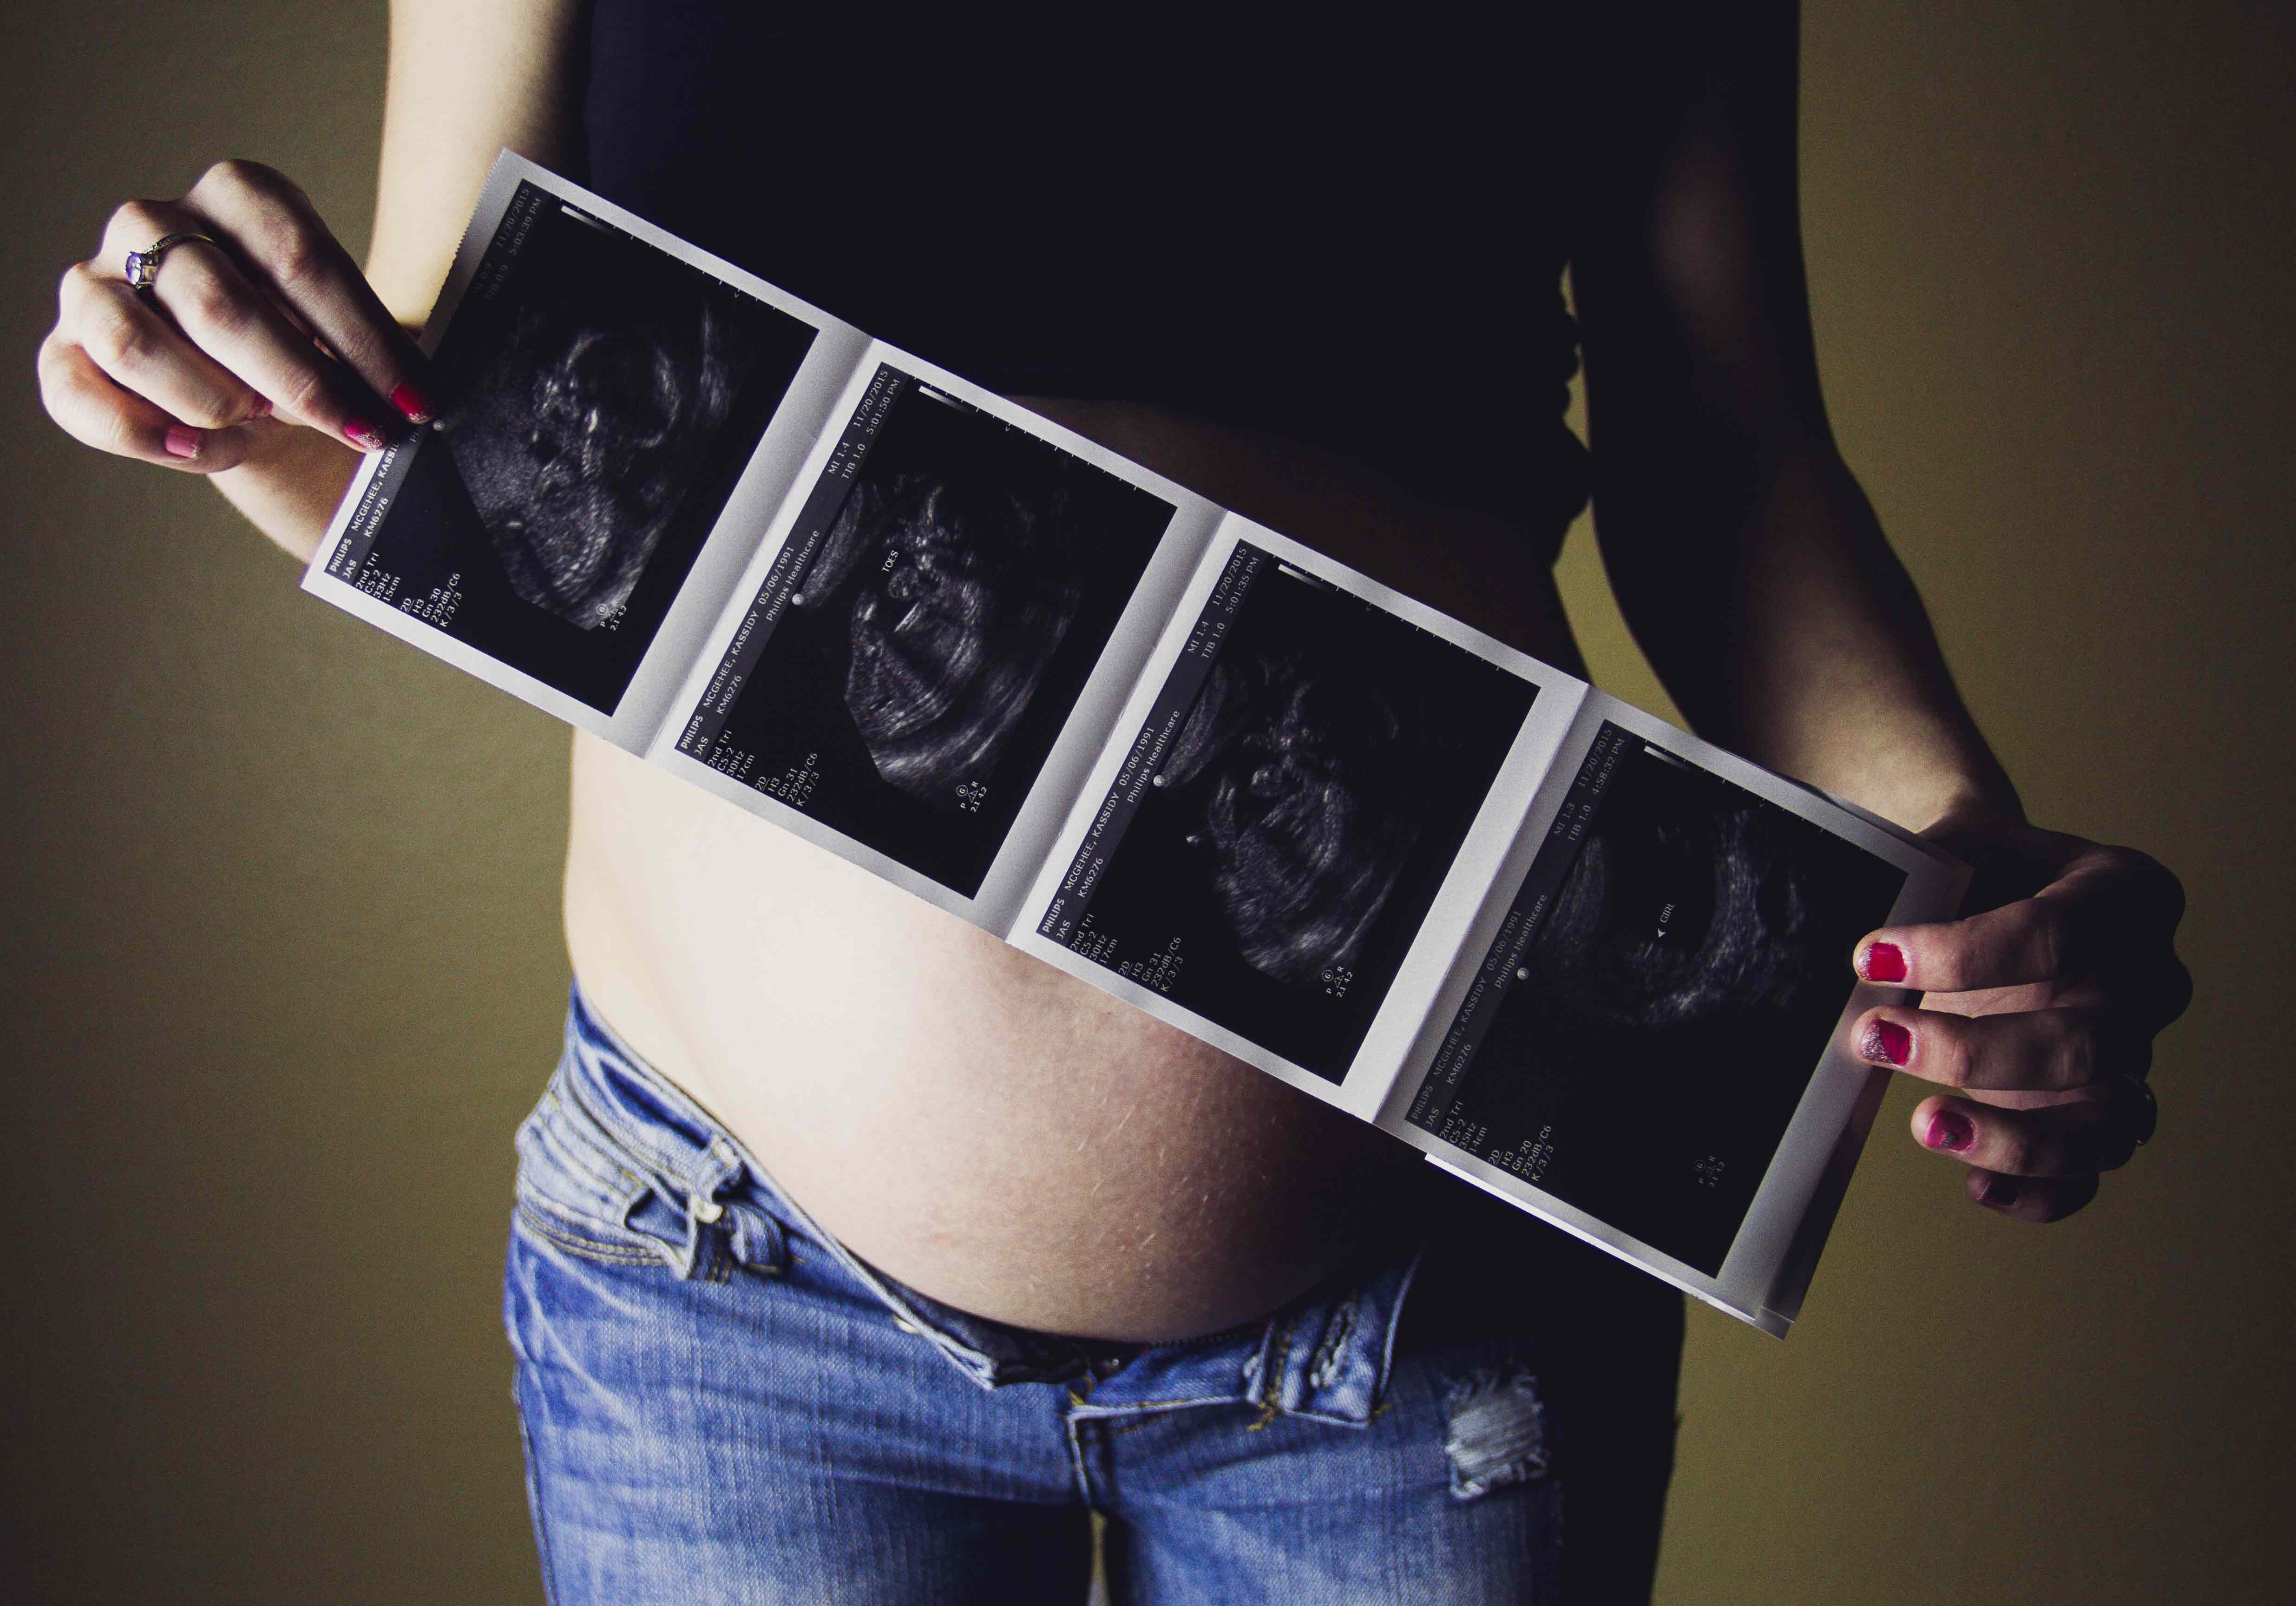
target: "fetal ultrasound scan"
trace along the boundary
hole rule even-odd
[[[1259,974],[1297,986],[1359,967],[1367,938],[1423,828],[1415,765],[1448,734],[1429,718],[1423,688],[1390,687],[1360,662],[1315,663],[1300,651],[1264,647],[1229,651],[1217,663],[1154,783],[1187,812],[1186,845],[1194,850],[1239,960]]]
[[[974,896],[1175,511],[1169,504],[1042,440],[904,375],[887,375],[890,397],[858,462],[840,454],[808,506],[817,539],[801,527],[785,552],[787,601],[747,671],[741,692],[697,756],[964,895]]]
[[[594,630],[619,617],[676,508],[701,454],[732,409],[737,381],[753,361],[756,340],[708,301],[636,320],[607,321],[576,305],[523,309],[506,340],[438,425],[513,590],[521,599],[582,630]]]
[[[869,477],[855,487],[791,606],[840,615],[846,626],[844,703],[881,780],[914,798],[949,809],[996,772],[1085,597],[1081,566],[1066,527],[1069,498],[1057,484],[1037,498],[944,473],[898,470]]]
[[[616,705],[811,342],[810,326],[529,185],[514,198],[434,358],[445,411],[390,467],[392,506],[354,582],[604,712]]]
[[[1797,815],[1608,724],[1583,767],[1571,818],[1584,822],[1575,844],[1559,828],[1533,868],[1517,911],[1551,893],[1534,929],[1503,935],[1496,1005],[1453,1100],[1430,1130],[1710,1274],[1717,1272],[1855,985],[1849,961],[1854,940],[1887,919],[1906,878],[1904,870]]]
[[[1458,647],[1300,571],[1240,547],[1256,564],[1223,584],[1222,614],[1215,655],[1180,707],[1152,716],[1151,729],[1177,723],[1119,841],[1086,847],[1109,859],[1080,917],[1054,935],[1074,950],[1334,1082],[1342,1078],[1535,696],[1535,687]]]

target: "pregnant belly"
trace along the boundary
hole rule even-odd
[[[1018,1326],[1119,1339],[1161,1340],[1209,1332],[1263,1314],[1336,1268],[1417,1165],[1405,1146],[722,802],[587,737],[577,737],[566,914],[573,964],[599,1013],[629,1044],[711,1110],[824,1228],[879,1269],[950,1305]],[[1138,408],[1037,404],[1141,461],[1549,659],[1576,663],[1549,581],[1521,537],[1490,522],[1417,507],[1344,463]]]
[[[1214,1330],[1255,1316],[1317,1281],[1348,1251],[1356,1222],[1412,1151],[1354,1121],[685,784],[585,737],[577,754],[575,823],[566,908],[575,968],[600,1015],[635,1049],[714,1113],[800,1204],[867,1262],[947,1304],[1024,1327],[1118,1338],[1159,1339]]]

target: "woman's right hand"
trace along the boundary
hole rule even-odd
[[[45,405],[65,432],[97,449],[192,473],[213,474],[242,465],[282,431],[301,427],[360,452],[374,451],[409,424],[429,421],[423,358],[299,188],[275,170],[253,162],[229,160],[211,167],[179,201],[130,201],[112,213],[96,258],[76,264],[62,276],[57,325],[42,343],[37,361]],[[205,235],[218,243],[184,242],[167,250],[146,292],[131,289],[124,273],[127,255],[179,232]]]

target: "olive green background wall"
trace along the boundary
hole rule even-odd
[[[554,926],[565,737],[554,723],[296,593],[292,570],[193,481],[96,457],[54,432],[37,405],[30,363],[62,267],[92,250],[111,203],[181,189],[210,158],[250,154],[286,168],[363,243],[380,107],[381,4],[105,3],[15,12],[0,59],[0,520],[1,1142],[8,1268],[0,1297],[0,1597],[22,1602],[459,1602],[537,1600],[496,1287],[516,1121],[547,1073],[566,972]],[[1893,1096],[1798,1332],[1783,1347],[1694,1308],[1663,1601],[2249,1602],[2284,1585],[2292,1325],[2289,739],[2296,589],[2296,322],[2289,313],[2296,30],[2282,8],[2210,0],[1988,5],[1818,0],[1806,22],[1805,189],[1816,317],[1840,435],[1931,604],[1969,696],[2041,820],[2149,848],[2185,877],[2198,1002],[2161,1053],[2161,1137],[2073,1223],[2032,1231],[1967,1207],[1953,1168],[1900,1136],[1910,1091]],[[1607,685],[1658,706],[1578,531],[1565,562],[1571,606]]]

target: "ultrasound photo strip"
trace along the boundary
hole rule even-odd
[[[316,596],[1406,1142],[1464,1179],[1773,1334],[1791,1326],[1884,1079],[1849,1054],[1841,1027],[1886,992],[1849,976],[1848,940],[1871,927],[1949,915],[1967,872],[1905,832],[1726,754],[911,354],[898,350],[507,152],[491,175],[425,334],[448,404],[437,424],[364,460],[303,582]]]

